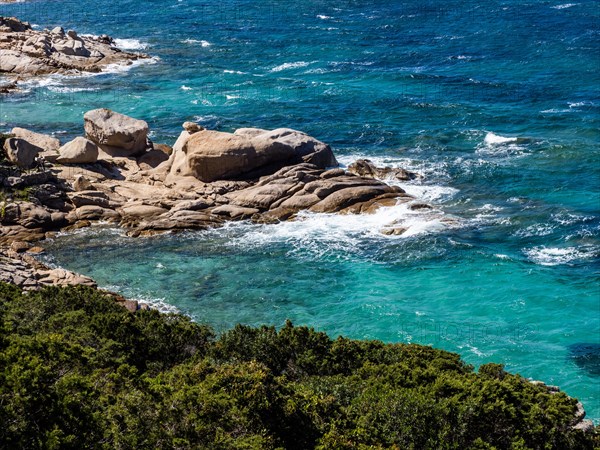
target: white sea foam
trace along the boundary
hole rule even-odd
[[[567,113],[572,111],[572,109],[564,109],[553,108],[549,109],[540,111],[540,113],[545,114],[552,114]]]
[[[552,234],[554,231],[554,227],[549,224],[534,224],[522,229],[521,229],[514,233],[515,236],[523,237],[546,236]]]
[[[192,45],[199,45],[202,47],[208,47],[212,45],[209,41],[204,40],[190,39],[186,39],[180,42],[185,44]]]
[[[175,306],[171,304],[164,298],[154,297],[144,294],[128,291],[126,287],[115,285],[102,286],[102,288],[111,292],[116,292],[121,293],[131,300],[134,300],[143,303],[148,304],[151,308],[156,309],[164,313],[180,313],[180,310]]]
[[[53,92],[62,93],[67,93],[86,92],[97,91],[100,89],[96,88],[92,88],[76,87],[54,86],[49,86],[48,89],[49,90]]]
[[[285,242],[293,248],[292,252],[307,252],[313,255],[322,255],[331,251],[339,252],[344,259],[355,251],[365,238],[386,239],[401,239],[424,234],[439,232],[457,225],[455,219],[439,211],[433,212],[412,211],[407,203],[380,208],[374,214],[350,215],[313,213],[305,211],[299,213],[296,220],[283,222],[275,225],[267,225],[237,224],[248,228],[242,233],[228,242],[230,246],[248,248],[262,247],[269,244]],[[389,236],[381,233],[387,229],[402,229],[402,234]]]
[[[326,20],[331,19],[333,18],[331,16],[323,15],[317,15],[316,17],[322,20]]]
[[[108,74],[119,74],[127,72],[133,68],[148,64],[155,64],[160,60],[157,56],[152,58],[139,59],[127,64],[120,64],[116,63],[105,66],[101,72],[81,72],[67,75],[57,74],[53,74],[34,78],[18,82],[19,85],[23,92],[29,92],[33,89],[45,88],[52,92],[61,93],[71,93],[93,91],[99,90],[99,88],[88,86],[83,87],[79,86],[69,86],[74,80],[95,77]]]
[[[499,145],[511,143],[516,143],[518,139],[517,137],[506,137],[494,134],[495,133],[489,132],[485,136],[484,140],[484,144],[489,145]]]
[[[305,71],[304,74],[322,74],[334,72],[339,71],[339,69],[329,70],[330,69],[318,68],[313,68],[315,69],[310,69]]]
[[[122,39],[118,38],[114,40],[115,46],[121,49],[126,50],[142,50],[148,48],[149,44],[142,42],[137,39]]]
[[[476,214],[469,221],[475,225],[487,225],[491,224],[502,225],[510,225],[512,220],[507,216],[500,213],[505,209],[502,207],[490,204],[486,204],[468,211],[472,214]]]
[[[568,264],[573,262],[585,260],[600,256],[598,249],[593,246],[572,247],[560,248],[556,248],[541,246],[525,249],[523,249],[524,254],[533,262],[540,265],[549,266]]]
[[[185,85],[182,85],[180,88],[180,89],[186,91],[190,91],[194,89]]]
[[[102,72],[92,74],[97,76],[104,74],[115,74],[124,73],[129,71],[134,68],[144,65],[149,65],[158,63],[160,60],[159,56],[150,58],[138,59],[126,65],[117,63],[108,65],[104,68]]]
[[[454,56],[449,56],[448,59],[451,60],[466,60],[468,61],[473,59],[473,57],[472,56],[464,55],[458,55]]]
[[[239,237],[231,240],[230,245],[247,247],[264,245],[279,242],[287,242],[298,252],[321,255],[330,251],[351,255],[366,237],[382,239],[401,239],[413,236],[440,232],[452,227],[460,226],[460,220],[437,209],[411,209],[412,203],[425,201],[429,203],[443,201],[455,195],[459,191],[449,186],[425,185],[417,183],[386,180],[386,182],[400,186],[408,193],[414,196],[416,200],[378,209],[374,214],[353,215],[321,214],[306,212],[299,213],[297,220],[284,222],[276,225],[262,225],[240,224],[236,226],[250,227]],[[405,159],[397,158],[370,158],[377,166],[405,167]],[[340,158],[340,162],[349,164],[362,156],[347,155]],[[383,234],[387,231],[396,230],[401,233],[397,235]]]
[[[551,216],[554,221],[561,225],[568,226],[576,223],[587,222],[594,220],[594,216],[586,216],[564,212],[555,213]]]
[[[402,182],[398,183],[388,183],[391,184],[397,184],[409,194],[426,201],[435,202],[441,202],[446,201],[455,196],[460,191],[457,189],[449,186],[414,184]]]
[[[557,9],[558,10],[570,8],[579,4],[577,3],[565,3],[567,4],[562,4],[550,7],[553,9]]]
[[[224,73],[233,74],[245,74],[246,72],[239,71],[235,70],[229,70],[227,69],[223,71]]]
[[[442,165],[433,163],[426,163],[403,157],[374,157],[366,155],[356,154],[351,155],[343,155],[337,158],[342,167],[347,167],[358,159],[369,159],[376,167],[382,167],[403,168],[418,174],[424,177],[433,176],[437,178],[446,177],[445,169]],[[446,202],[455,196],[460,191],[453,187],[436,184],[425,184],[418,180],[407,182],[386,178],[381,180],[391,185],[399,186],[409,194],[423,201],[439,203]]]
[[[282,64],[275,67],[271,69],[271,72],[279,72],[285,70],[304,67],[308,66],[311,63],[303,61],[298,61],[300,62],[286,63]]]

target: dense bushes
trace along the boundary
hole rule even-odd
[[[550,448],[563,449],[593,448],[592,437],[570,429],[576,402],[561,393],[553,395],[494,364],[483,366],[477,375],[454,354],[416,345],[387,345],[375,341],[331,340],[327,335],[288,323],[280,331],[267,327],[257,329],[239,326],[217,338],[209,328],[191,322],[186,316],[144,311],[131,314],[106,295],[90,288],[48,289],[27,295],[8,285],[0,284],[0,441],[2,448],[105,448],[109,449],[150,448],[365,449],[369,448],[432,449]]]

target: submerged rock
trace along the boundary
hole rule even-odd
[[[369,159],[359,159],[350,165],[347,170],[352,173],[362,177],[366,177],[382,179],[389,179],[403,181],[411,180],[420,177],[419,175],[401,168],[383,167],[383,168],[375,166]]]

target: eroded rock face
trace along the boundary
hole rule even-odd
[[[84,126],[87,138],[94,142],[106,153],[110,156],[116,156],[125,157],[134,156],[143,153],[147,148],[148,125],[145,121],[132,118],[105,108],[88,111],[84,116]]]
[[[112,45],[112,40],[101,37],[79,36],[76,32],[71,30],[66,33],[59,27],[52,30],[36,31],[32,29],[30,25],[15,18],[0,16],[0,72],[22,76],[35,76],[55,73],[66,74],[72,74],[82,72],[100,72],[107,66],[111,64],[129,64],[133,61],[142,58],[147,58],[147,55],[129,53],[120,50]]]
[[[241,129],[232,134],[208,130],[200,130],[191,135],[188,130],[182,134],[174,147],[174,162],[171,174],[178,176],[192,176],[204,182],[211,182],[217,180],[243,178],[251,178],[275,172],[282,167],[305,162],[309,162],[320,168],[338,165],[329,146],[299,131],[288,129],[280,129],[269,131],[254,129]]]

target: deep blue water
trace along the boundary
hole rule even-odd
[[[332,145],[344,164],[361,156],[419,171],[426,179],[404,187],[456,219],[458,225],[445,229],[424,217],[410,215],[400,207],[366,218],[310,216],[299,222],[267,227],[240,223],[222,230],[131,240],[112,230],[96,230],[59,238],[49,246],[54,261],[126,294],[172,306],[222,330],[237,323],[281,325],[286,318],[335,334],[392,341],[419,342],[459,352],[469,363],[504,362],[509,370],[559,386],[583,401],[590,417],[600,420],[600,2],[430,1],[319,1],[291,2],[260,0],[205,2],[186,0],[137,1],[117,0],[94,2],[33,1],[0,7],[0,15],[16,15],[42,27],[62,26],[91,34],[107,33],[156,57],[148,63],[102,75],[72,79],[50,78],[24,84],[22,93],[0,99],[0,131],[20,126],[53,133],[65,140],[82,132],[82,113],[97,107],[107,107],[149,121],[155,142],[173,143],[184,120],[194,120],[209,128],[228,130],[246,126],[298,128]],[[412,236],[396,238],[384,237],[377,231],[394,218],[409,221]]]

